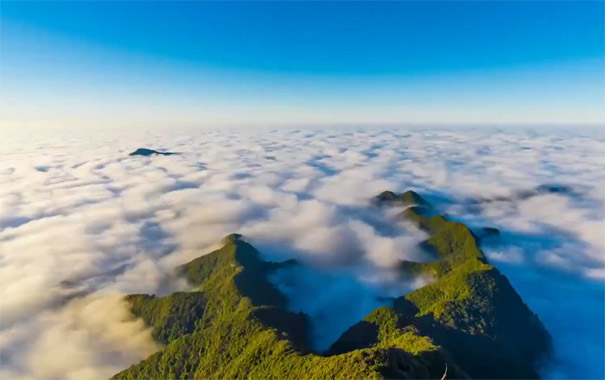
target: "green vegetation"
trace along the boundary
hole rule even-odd
[[[414,355],[417,355],[427,351],[435,351],[439,349],[427,336],[420,336],[418,330],[411,325],[404,326],[401,316],[391,307],[385,307],[376,308],[371,314],[364,318],[364,321],[374,324],[378,327],[377,336],[377,346],[382,347],[405,347],[406,351]]]
[[[148,325],[153,327],[153,335],[160,343],[168,343],[182,336],[190,333],[194,331],[196,322],[200,320],[203,314],[205,302],[202,294],[195,292],[189,293],[181,292],[176,292],[166,297],[156,298],[155,296],[138,294],[126,296],[132,307],[132,313],[136,316],[142,318]]]
[[[431,210],[426,206],[418,207],[411,207],[405,210],[402,215],[405,219],[411,222],[416,224],[419,228],[429,233],[434,233],[438,231],[446,225],[448,221],[444,216],[440,215],[429,217],[425,215]]]
[[[408,208],[402,216],[433,235],[420,245],[434,253],[441,261],[426,263],[402,262],[401,267],[403,271],[413,275],[423,274],[433,277],[434,282],[396,300],[394,309],[412,319],[412,323],[424,334],[432,338],[434,342],[451,352],[456,362],[473,377],[486,378],[538,378],[534,368],[537,361],[551,350],[551,338],[538,318],[525,304],[504,276],[495,268],[489,264],[479,248],[477,238],[469,228],[461,223],[450,221],[442,215],[426,217],[427,209]]]
[[[393,307],[379,308],[348,330],[331,348],[334,353],[371,346],[381,347],[404,344],[408,353],[426,353],[438,348],[446,359],[451,355],[450,366],[457,365],[459,375],[464,373],[477,378],[538,378],[535,365],[543,355],[549,353],[551,346],[550,336],[536,315],[526,306],[505,277],[495,268],[488,264],[478,245],[478,239],[468,227],[461,223],[450,221],[443,215],[427,216],[435,213],[425,201],[423,206],[409,207],[400,216],[432,235],[420,245],[433,254],[438,261],[425,263],[403,261],[400,266],[402,272],[412,276],[422,275],[432,278],[434,282],[397,299]]]
[[[421,206],[427,204],[427,203],[420,195],[413,191],[409,190],[401,194],[397,194],[390,191],[385,191],[380,194],[373,199],[376,204],[386,204],[404,206],[409,206],[416,205]]]
[[[549,351],[550,337],[535,314],[526,306],[505,277],[489,264],[478,246],[477,238],[467,226],[440,215],[429,217],[430,205],[416,193],[410,191],[401,195],[385,192],[375,198],[377,202],[398,205],[421,205],[406,209],[402,216],[432,235],[421,245],[432,252],[439,261],[430,263],[402,262],[401,271],[406,274],[432,276],[434,282],[395,300],[393,307],[379,307],[345,332],[324,355],[309,350],[306,339],[308,326],[306,314],[287,312],[285,296],[267,279],[273,271],[285,265],[299,265],[295,262],[273,263],[263,261],[254,247],[235,234],[225,238],[223,247],[177,268],[177,272],[196,287],[193,292],[178,292],[162,298],[146,295],[127,296],[134,314],[153,327],[154,337],[165,345],[160,351],[114,376],[115,380],[154,379],[316,379],[349,378],[377,379],[382,378],[441,378],[447,362],[447,378],[537,378],[534,366],[541,355]]]
[[[140,295],[128,296],[134,314],[141,317],[154,328],[154,335],[161,341],[167,344],[161,351],[115,375],[113,379],[217,379],[263,378],[314,379],[349,378],[380,379],[386,372],[404,370],[408,378],[423,377],[427,374],[438,377],[445,362],[431,341],[411,331],[389,331],[389,339],[376,346],[345,352],[338,355],[323,356],[310,352],[306,344],[307,321],[305,315],[288,312],[283,307],[286,299],[267,279],[271,271],[285,264],[268,263],[261,260],[256,250],[237,235],[230,235],[222,248],[176,269],[198,288],[191,293],[176,293],[164,298]],[[425,358],[414,358],[425,351],[434,351],[431,361],[440,363],[435,369],[429,368]],[[175,308],[176,300],[182,300],[186,306]],[[191,323],[194,316],[199,318]]]
[[[433,278],[441,278],[452,270],[461,266],[475,266],[479,267],[487,261],[479,248],[477,239],[471,230],[462,223],[448,221],[444,215],[438,215],[430,217],[424,215],[429,207],[425,206],[421,208],[415,207],[406,209],[402,214],[402,218],[411,222],[432,235],[432,236],[420,245],[440,260],[438,262],[420,263],[403,260],[400,267],[403,271],[412,275],[427,275]]]

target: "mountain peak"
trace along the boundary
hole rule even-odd
[[[243,241],[243,235],[242,235],[238,233],[231,233],[223,238],[222,241],[224,245],[232,243],[231,244],[235,243],[239,241]]]
[[[417,193],[411,190],[408,190],[403,193],[399,194],[395,193],[391,191],[385,191],[374,197],[374,202],[378,204],[395,204],[403,206],[420,205],[426,205],[427,203],[425,199]]]

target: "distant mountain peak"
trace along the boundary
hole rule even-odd
[[[173,155],[177,153],[171,152],[166,152],[145,148],[139,148],[133,152],[128,155],[133,156],[142,156],[161,155]]]

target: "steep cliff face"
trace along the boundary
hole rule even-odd
[[[148,295],[132,295],[127,297],[132,306],[132,312],[153,327],[154,337],[164,345],[162,349],[141,362],[115,375],[113,379],[253,379],[276,378],[299,379],[365,378],[441,378],[447,369],[447,378],[536,378],[535,363],[550,348],[550,337],[537,317],[529,310],[504,276],[488,263],[479,248],[474,234],[463,224],[448,221],[444,216],[428,217],[421,209],[431,208],[418,194],[402,196],[392,193],[375,199],[377,204],[420,205],[405,211],[403,216],[432,235],[422,246],[434,253],[438,261],[431,263],[401,262],[401,271],[407,274],[433,277],[433,283],[396,299],[392,307],[378,308],[343,334],[326,354],[313,353],[306,341],[308,325],[306,314],[287,312],[285,296],[269,280],[270,274],[281,267],[298,264],[292,261],[277,263],[263,261],[255,248],[236,234],[226,237],[222,248],[177,268],[177,272],[197,288],[193,291],[176,293],[160,298]]]

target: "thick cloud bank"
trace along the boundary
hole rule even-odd
[[[422,281],[398,277],[392,268],[400,259],[425,260],[415,245],[427,236],[393,218],[397,211],[369,208],[368,199],[384,190],[417,189],[444,212],[475,227],[492,226],[500,228],[503,235],[485,242],[484,249],[493,264],[500,268],[554,336],[555,357],[543,367],[543,376],[562,378],[604,378],[605,186],[605,149],[602,135],[553,131],[453,130],[349,129],[319,130],[152,132],[144,134],[110,132],[85,135],[22,136],[5,134],[0,144],[0,376],[4,379],[56,378],[61,379],[103,379],[152,353],[157,347],[143,323],[130,315],[120,295],[130,293],[164,294],[188,286],[170,273],[172,268],[213,249],[222,236],[236,231],[245,235],[270,260],[297,258],[310,267],[276,274],[273,279],[290,298],[290,308],[311,315],[312,337],[317,349],[325,349],[348,326],[391,298],[423,285]],[[139,147],[180,152],[176,155],[140,157],[127,155]],[[568,191],[517,195],[543,184],[565,185]]]

